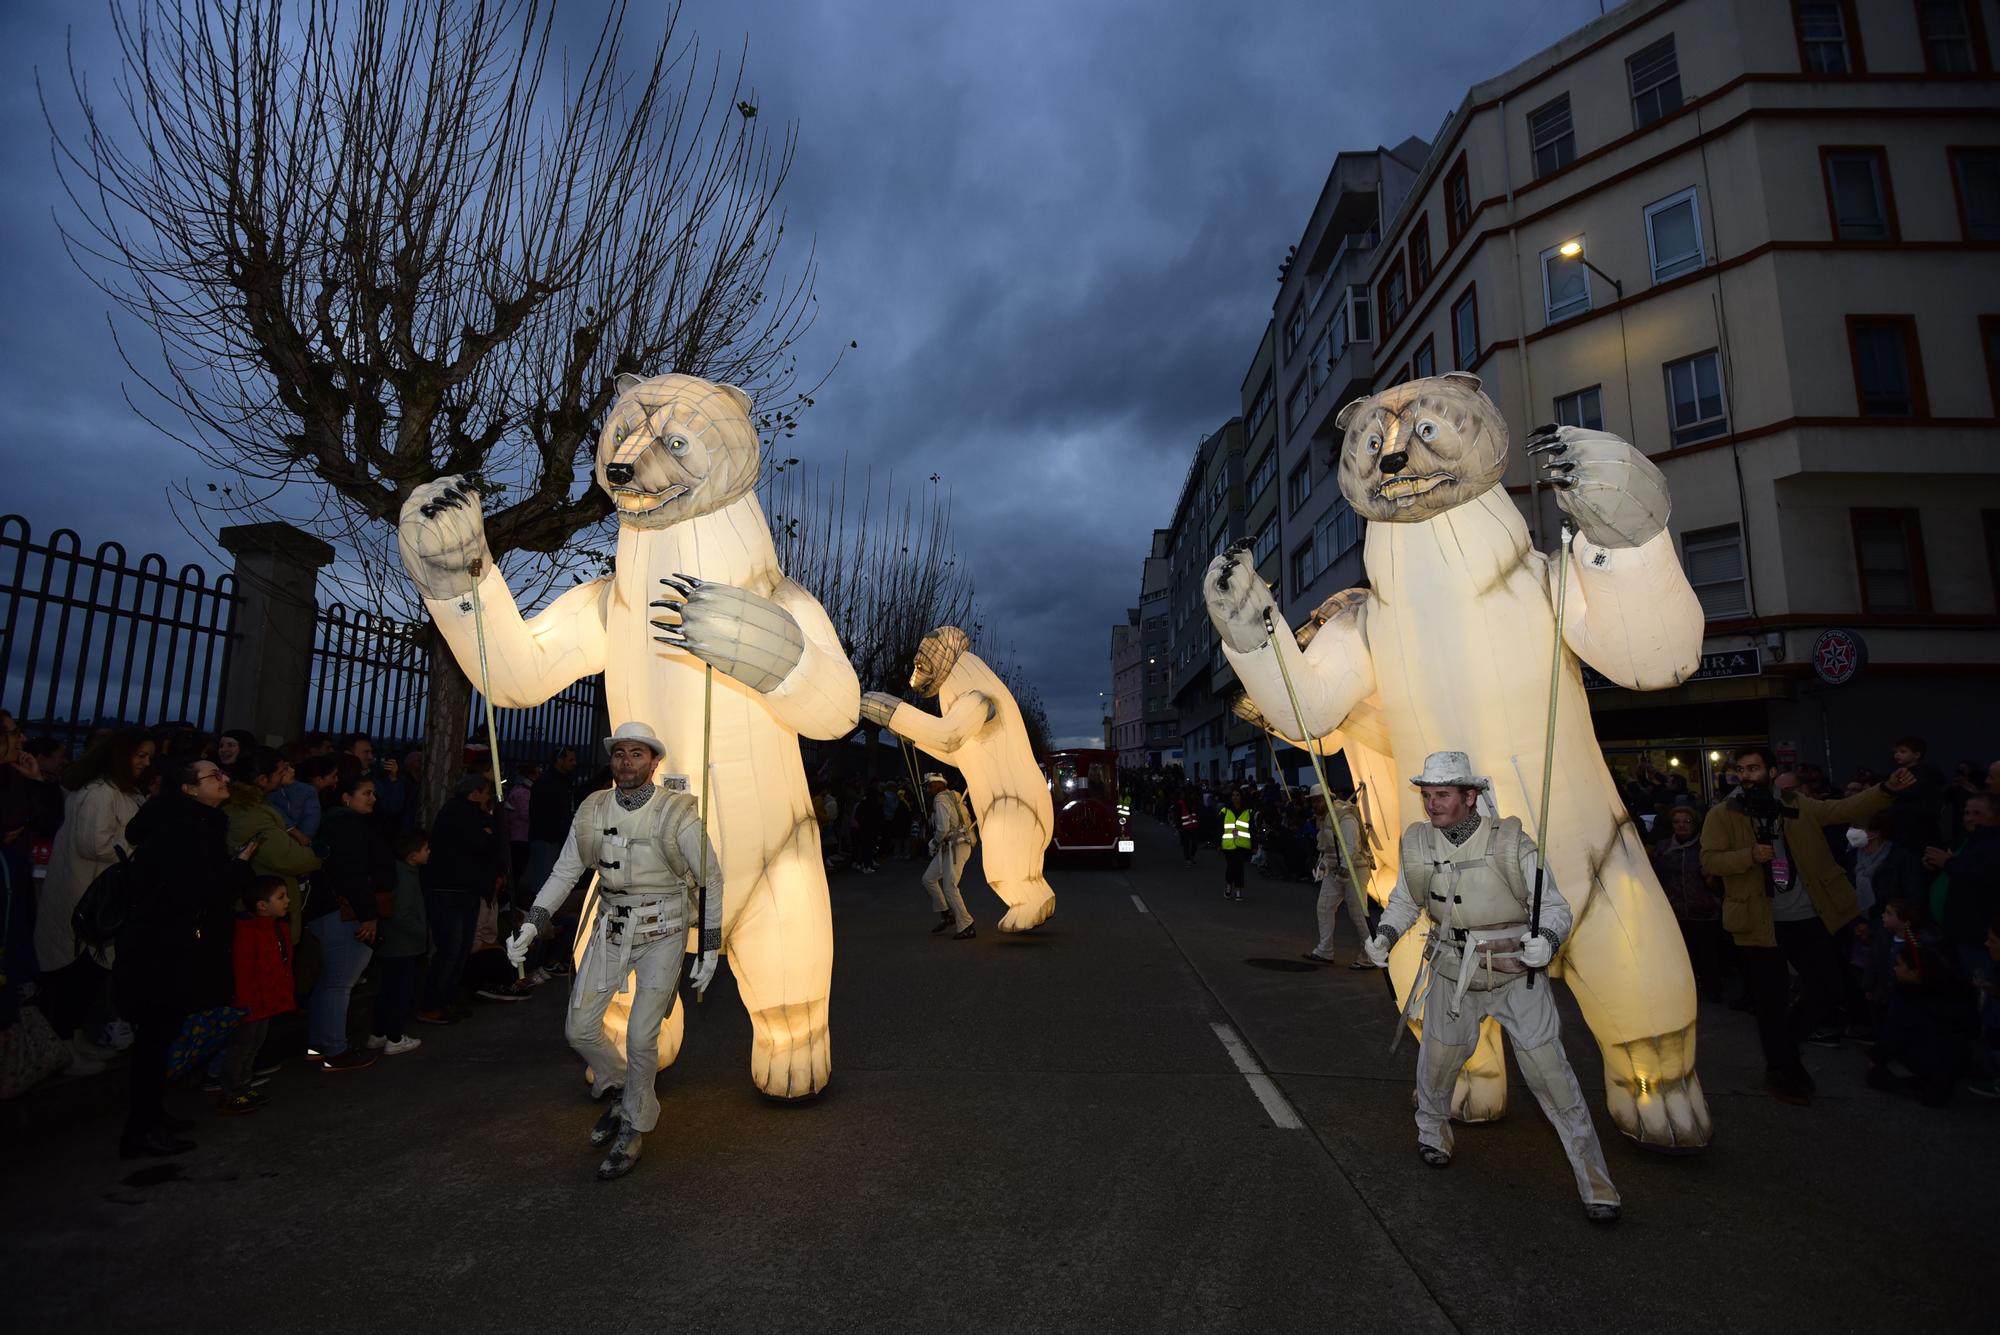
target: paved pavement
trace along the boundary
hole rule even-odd
[[[1307,968],[1312,891],[1251,876],[1247,902],[1221,901],[1217,853],[1189,873],[1169,851],[1170,833],[1146,826],[1134,868],[1058,867],[1058,915],[1030,937],[933,938],[915,864],[835,880],[834,1083],[812,1104],[770,1104],[747,1081],[749,1025],[725,977],[691,1019],[682,1062],[660,1079],[665,1116],[638,1171],[619,1184],[595,1184],[581,1069],[562,1045],[558,991],[425,1035],[423,1050],[350,1075],[287,1069],[268,1086],[274,1103],[253,1118],[214,1119],[192,1089],[175,1097],[201,1148],[166,1164],[118,1162],[116,1092],[57,1091],[74,1113],[16,1134],[0,1153],[0,1228],[14,1329],[355,1329],[1038,1331],[1433,1330],[1992,1330],[1992,1203],[2000,1186],[1999,1109],[1965,1100],[1939,1112],[1865,1090],[1858,1051],[1808,1051],[1823,1096],[1808,1110],[1766,1100],[1748,1017],[1708,1007],[1700,1059],[1719,1134],[1702,1155],[1660,1157],[1610,1135],[1605,1147],[1628,1214],[1610,1233],[1585,1223],[1557,1142],[1517,1079],[1507,1120],[1462,1131],[1453,1167],[1437,1173],[1415,1157],[1409,1107],[1414,1045],[1386,1053],[1392,1017],[1380,975]],[[1605,1130],[1595,1049],[1570,1009],[1570,1052]],[[981,888],[968,897],[988,925],[998,904]]]

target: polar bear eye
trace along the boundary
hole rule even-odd
[[[622,443],[627,434],[626,428],[620,427],[615,429],[612,435],[612,439],[614,444]]]
[[[1439,433],[1437,424],[1433,420],[1426,419],[1420,421],[1417,428],[1417,435],[1422,441],[1429,443],[1435,440]]]
[[[676,455],[684,454],[689,446],[685,437],[673,436],[667,442],[670,452]]]
[[[1379,451],[1383,442],[1380,433],[1370,433],[1365,440],[1366,447],[1371,453]]]

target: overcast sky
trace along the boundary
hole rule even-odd
[[[974,572],[986,625],[1030,666],[1058,737],[1091,740],[1108,674],[1109,627],[1133,603],[1150,529],[1166,522],[1195,442],[1239,410],[1239,387],[1271,307],[1279,258],[1296,241],[1336,151],[1432,136],[1470,84],[1499,72],[1597,15],[1599,0],[1430,0],[1414,5],[1307,0],[944,2],[937,0],[691,0],[682,21],[707,44],[730,50],[744,40],[762,116],[799,124],[799,158],[785,197],[797,234],[818,240],[820,322],[801,364],[824,366],[849,339],[858,340],[789,448],[807,460],[891,463],[902,477],[940,473],[953,490],[961,553]],[[102,4],[12,0],[0,8],[5,124],[0,141],[0,247],[8,305],[0,349],[0,510],[26,513],[37,532],[72,525],[90,545],[109,538],[179,558],[197,555],[167,503],[172,482],[205,477],[198,462],[128,408],[106,302],[62,254],[51,212],[63,209],[33,78],[61,81],[66,37],[100,89],[115,72]],[[569,4],[572,30],[595,22],[596,5]]]

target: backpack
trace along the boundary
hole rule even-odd
[[[78,945],[79,956],[85,949],[103,949],[113,945],[129,917],[138,873],[135,864],[122,847],[113,845],[118,860],[97,875],[79,900],[71,918],[71,928]]]

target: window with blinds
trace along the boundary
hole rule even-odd
[[[1839,0],[1796,0],[1795,17],[1802,60],[1807,71],[1819,74],[1847,74],[1856,69],[1850,48],[1843,7]]]
[[[1657,283],[1697,269],[1704,263],[1704,255],[1696,189],[1692,187],[1647,206],[1644,213],[1653,281]]]
[[[1680,108],[1683,103],[1674,39],[1670,35],[1628,58],[1627,62],[1635,128],[1641,128]]]
[[[1558,397],[1555,401],[1556,419],[1559,424],[1594,430],[1603,430],[1602,399],[1601,384]]]
[[[1732,524],[1688,533],[1683,537],[1683,563],[1690,583],[1707,619],[1713,620],[1745,615],[1749,610],[1740,526]]]
[[[1576,157],[1575,137],[1569,97],[1565,94],[1529,114],[1529,125],[1535,174],[1538,179],[1551,174],[1570,164]]]

